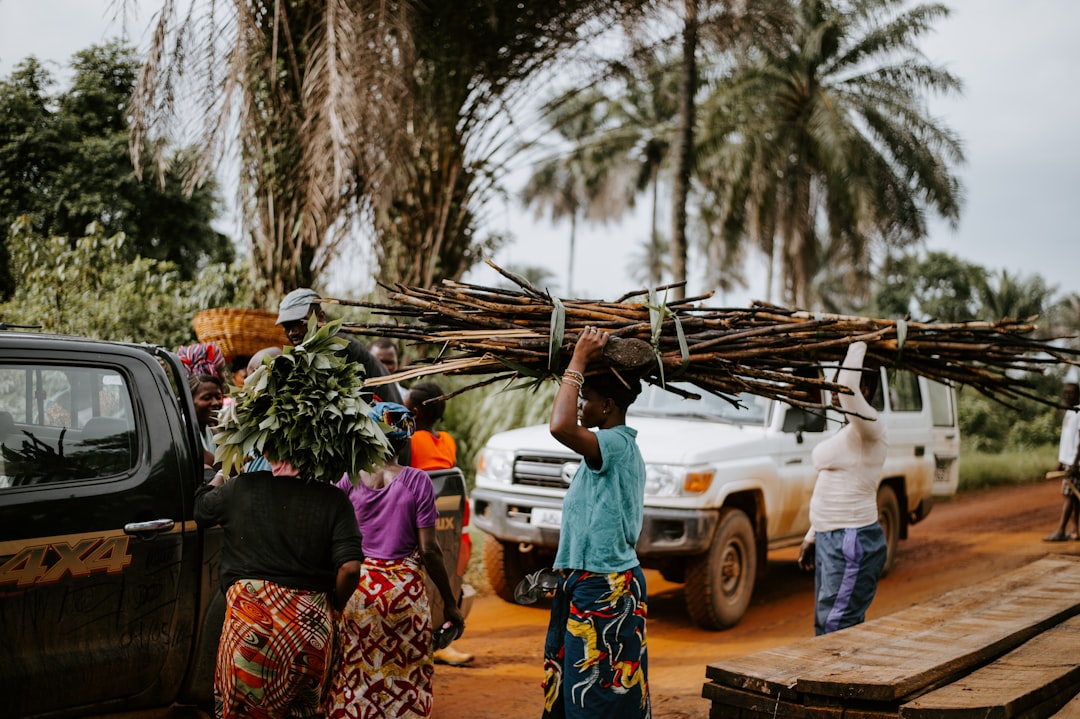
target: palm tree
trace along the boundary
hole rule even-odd
[[[191,183],[207,176],[236,132],[240,170],[241,206],[258,273],[269,283],[271,295],[315,282],[337,258],[346,238],[365,228],[372,229],[382,280],[427,285],[442,277],[460,278],[494,239],[477,237],[483,202],[497,186],[501,168],[496,160],[502,144],[496,131],[516,93],[568,48],[639,10],[645,0],[570,0],[554,3],[521,3],[516,0],[412,2],[298,0],[286,3],[261,0],[200,4],[189,14],[174,0],[165,0],[134,98],[136,140],[178,120],[177,107],[197,108],[206,120],[198,144],[204,152]],[[200,78],[196,89],[185,85],[186,78]]]
[[[547,210],[553,223],[566,218],[570,222],[569,253],[566,281],[566,294],[572,297],[574,288],[573,274],[577,228],[580,220],[605,222],[621,215],[632,201],[624,189],[623,174],[616,166],[620,158],[611,156],[608,148],[593,144],[584,144],[582,140],[594,136],[603,119],[598,116],[604,98],[593,88],[559,100],[549,111],[551,128],[561,145],[570,147],[566,153],[560,153],[561,147],[540,162],[521,191],[521,199],[525,206],[534,208],[538,220]]]
[[[906,9],[906,0],[798,0],[796,21],[786,44],[758,48],[741,61],[708,99],[702,140],[710,156],[703,175],[722,191],[723,232],[735,237],[751,235],[770,259],[775,254],[781,270],[783,301],[807,308],[815,303],[811,279],[819,268],[821,239],[826,236],[835,253],[841,246],[851,268],[864,270],[850,279],[848,291],[867,297],[870,248],[875,240],[895,249],[910,246],[926,236],[926,211],[933,210],[955,223],[959,215],[961,188],[951,169],[964,159],[959,139],[926,113],[926,93],[960,91],[960,81],[943,69],[929,64],[916,49],[916,40],[949,11],[941,4],[925,4]]]
[[[986,276],[977,287],[978,295],[981,306],[981,319],[991,321],[1007,318],[1023,320],[1043,315],[1045,310],[1051,306],[1051,298],[1054,293],[1054,288],[1047,286],[1043,277],[1035,275],[1025,278],[1002,269],[999,273]]]
[[[255,270],[272,296],[315,283],[337,256],[342,243],[371,204],[365,199],[388,180],[385,168],[400,163],[405,156],[398,131],[409,97],[405,81],[412,53],[406,5],[372,2],[339,3],[318,1],[209,3],[190,13],[173,0],[166,0],[157,20],[151,48],[141,72],[133,100],[136,151],[141,137],[179,121],[178,108],[198,107],[205,119],[196,144],[203,149],[197,168],[188,181],[193,186],[206,177],[230,145],[239,156],[239,201],[246,232],[250,237]],[[190,77],[200,78],[198,86],[184,85]],[[144,162],[135,151],[136,165]]]
[[[660,235],[658,221],[661,173],[670,156],[677,105],[678,65],[652,50],[639,50],[626,62],[620,60],[606,66],[599,80],[582,88],[572,89],[547,103],[541,112],[548,125],[569,149],[561,155],[544,162],[529,180],[524,197],[527,203],[536,203],[538,189],[551,199],[544,202],[553,212],[553,218],[571,217],[569,209],[576,209],[588,220],[605,221],[619,217],[633,206],[635,192],[648,191],[651,197],[651,214],[648,257],[655,259],[644,266],[650,271],[643,279],[651,285],[661,284],[660,272],[670,264],[661,260],[668,247]],[[555,217],[555,202],[558,197],[564,209]]]
[[[510,111],[524,104],[565,52],[640,11],[646,0],[571,0],[552,3],[522,3],[517,0],[494,0],[484,3],[461,1],[414,4],[412,22],[417,61],[412,69],[412,103],[405,125],[411,159],[396,172],[395,182],[376,198],[375,227],[382,256],[381,275],[387,279],[425,286],[440,278],[458,279],[498,238],[483,237],[484,207],[498,189],[505,170],[502,158],[517,129],[506,122]]]
[[[1080,344],[1080,294],[1074,292],[1067,294],[1053,302],[1048,309],[1047,318],[1048,329],[1051,336],[1068,338],[1067,342],[1071,347]]]

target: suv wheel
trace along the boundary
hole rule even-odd
[[[501,541],[490,535],[484,535],[483,558],[486,576],[495,594],[504,600],[513,603],[515,586],[528,574],[545,566],[536,552],[522,552],[518,543]]]
[[[757,574],[757,559],[753,526],[745,513],[739,509],[727,508],[722,510],[719,523],[710,549],[705,553],[687,560],[685,596],[689,616],[702,628],[716,630],[730,628],[739,622],[749,605]]]

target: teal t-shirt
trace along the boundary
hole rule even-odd
[[[596,431],[601,457],[601,467],[596,471],[582,461],[564,498],[560,540],[553,568],[583,570],[599,573],[621,572],[639,565],[635,546],[642,527],[645,477],[645,465],[636,442],[636,430],[624,425],[609,429]]]

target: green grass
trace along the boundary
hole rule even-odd
[[[1057,465],[1057,445],[1043,445],[1028,449],[1013,449],[1000,452],[987,452],[963,448],[960,454],[959,485],[958,492],[970,491],[998,486],[1029,483],[1043,480],[1047,471],[1055,469]]]

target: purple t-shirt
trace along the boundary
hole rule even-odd
[[[347,495],[354,508],[361,535],[364,555],[380,559],[399,559],[409,555],[418,547],[418,528],[434,527],[438,518],[432,481],[426,472],[412,467],[403,467],[397,477],[388,485],[380,489],[371,489],[361,482],[354,488],[348,476],[343,477],[337,484]]]

